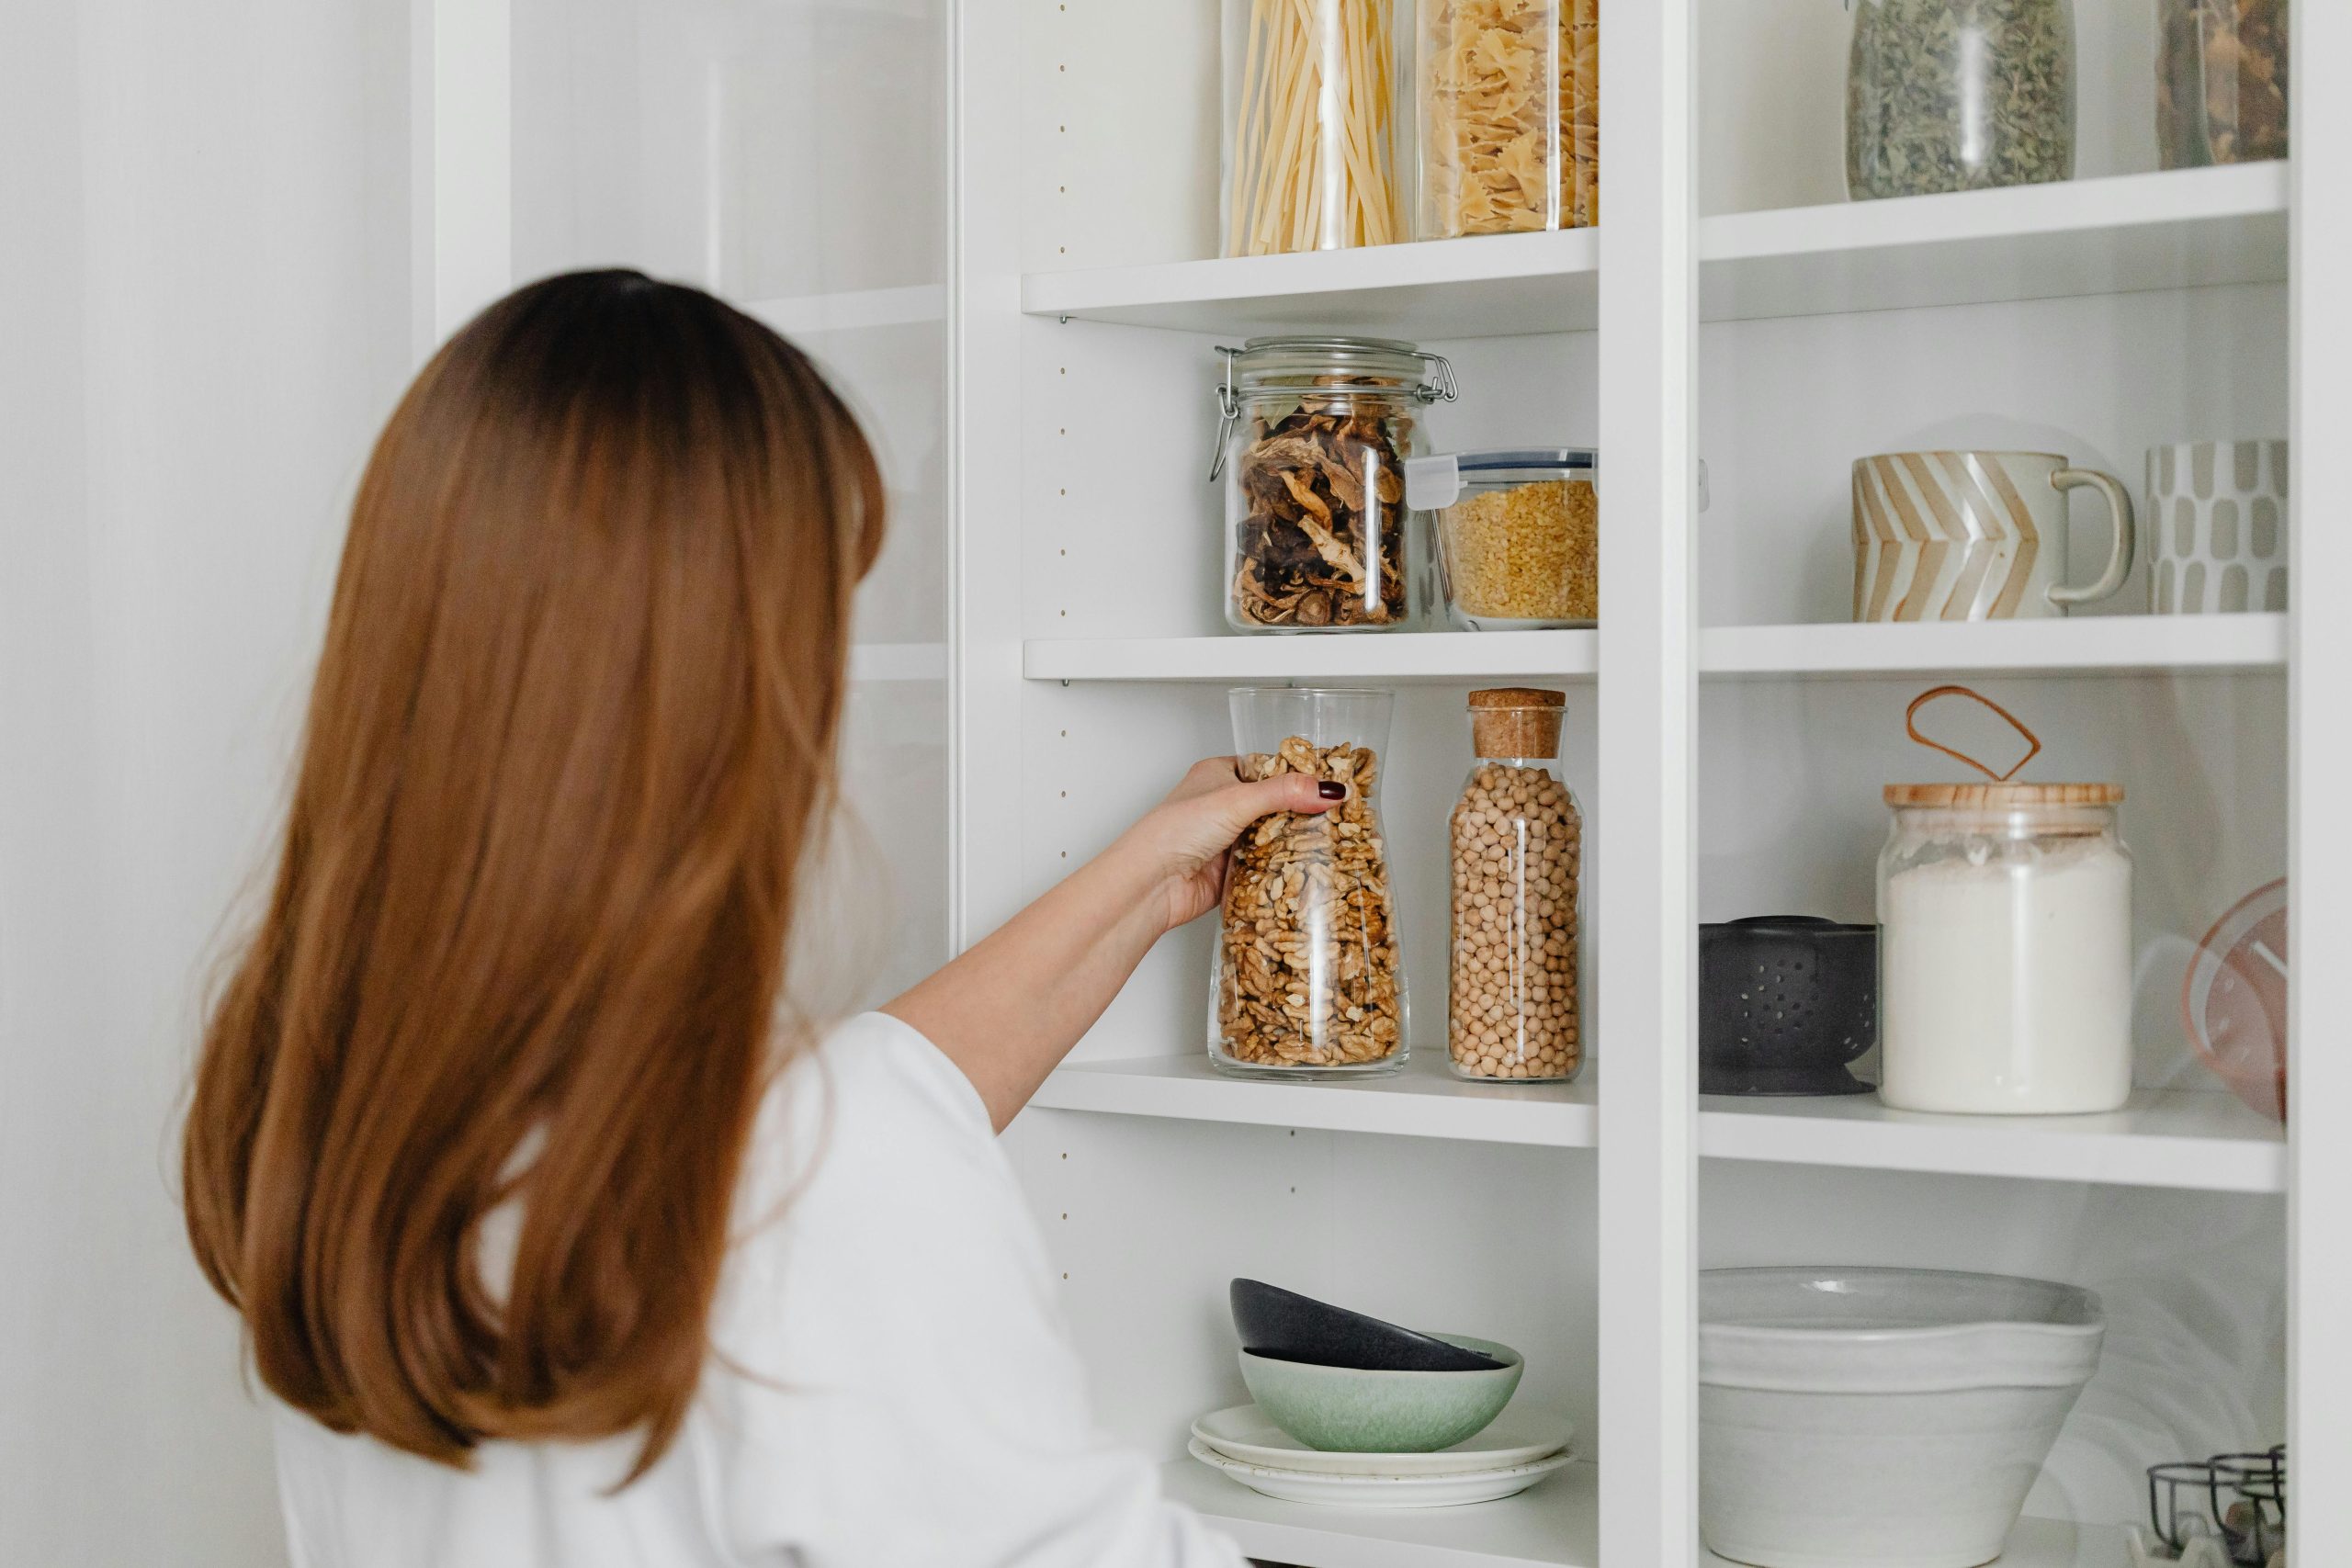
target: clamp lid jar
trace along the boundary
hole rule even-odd
[[[1228,625],[1244,632],[1388,629],[1408,623],[1416,604],[1403,465],[1419,450],[1419,409],[1456,396],[1449,361],[1397,341],[1331,336],[1275,336],[1251,339],[1240,348],[1220,348],[1226,373],[1216,394],[1221,419],[1210,479],[1224,483],[1225,555]]]

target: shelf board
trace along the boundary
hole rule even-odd
[[[2282,1128],[2223,1092],[2144,1090],[2135,1092],[2125,1110],[2100,1115],[2041,1117],[1928,1115],[1891,1110],[1871,1094],[1803,1100],[1700,1096],[1699,1149],[1707,1157],[1876,1169],[1991,1176],[2115,1185],[2266,1193],[2285,1190],[2286,1147]]]
[[[1707,320],[1752,319],[2105,294],[2218,284],[2278,281],[2287,277],[2288,164],[2276,162],[2116,176],[1979,191],[1734,214],[1707,219],[1701,225],[1701,315]]]
[[[903,287],[840,291],[747,302],[741,309],[778,333],[790,336],[837,331],[945,321],[947,291],[943,284],[922,284]]]
[[[1700,633],[1699,660],[1702,674],[1720,677],[1837,676],[1991,671],[2013,675],[2128,674],[2283,669],[2289,641],[2284,612],[2190,616],[2138,615],[1978,622],[1838,624],[1710,627]]]
[[[1845,677],[1975,671],[2016,675],[2132,674],[2283,669],[2288,637],[2284,613],[2198,616],[2127,615],[1979,623],[1816,625],[1708,627],[1699,636],[1701,673],[1718,678]],[[1212,682],[1306,680],[1466,682],[1519,678],[1559,680],[1590,678],[1599,666],[1600,634],[1588,631],[1478,633],[1463,632],[1032,640],[1023,645],[1023,674],[1031,679],[1134,682]]]
[[[1303,1568],[1598,1568],[1598,1473],[1590,1463],[1572,1463],[1516,1496],[1489,1503],[1438,1508],[1364,1509],[1283,1502],[1259,1495],[1188,1456],[1161,1467],[1163,1491],[1236,1539],[1247,1556]]]
[[[1592,1147],[1596,1127],[1594,1075],[1570,1084],[1466,1083],[1445,1069],[1441,1054],[1423,1050],[1394,1076],[1363,1079],[1290,1082],[1238,1079],[1217,1072],[1203,1051],[1178,1055],[1065,1064],[1049,1077],[1031,1103],[1053,1109],[1320,1130],[1567,1147]]]
[[[1736,320],[2105,294],[2215,284],[2278,281],[2287,276],[2288,164],[2280,162],[2112,176],[2030,186],[1722,215],[1699,222],[1700,312],[1704,320]],[[1429,340],[1589,330],[1597,322],[1600,229],[1262,256],[1026,274],[1021,285],[1024,313],[1237,335],[1281,331],[1345,332]]]
[[[1597,324],[1599,243],[1596,230],[1569,231],[1159,265],[1028,274],[1022,282],[1022,308],[1026,314],[1240,335],[1297,331],[1348,333],[1419,340],[1590,330]]]
[[[1573,1463],[1518,1496],[1486,1504],[1423,1509],[1356,1509],[1283,1502],[1261,1495],[1188,1457],[1161,1467],[1162,1490],[1228,1534],[1253,1558],[1306,1568],[1598,1568],[1598,1472],[1591,1463]],[[1994,1568],[2105,1568],[2127,1561],[2122,1529],[2028,1517],[2019,1520]],[[1728,1561],[1701,1549],[1701,1568],[1735,1568]]]
[[[1032,679],[1146,682],[1317,680],[1405,682],[1476,681],[1509,676],[1590,677],[1597,668],[1598,634],[1573,630],[1487,633],[1453,632],[1240,636],[1168,638],[1034,639],[1023,644],[1023,675]]]

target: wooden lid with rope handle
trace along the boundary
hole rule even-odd
[[[1932,688],[1915,698],[1905,711],[1905,732],[1912,740],[1954,758],[1984,774],[1989,783],[1887,784],[1883,795],[1888,806],[1973,810],[1999,810],[2029,807],[2105,807],[2120,804],[2125,796],[2122,785],[2111,784],[2034,784],[2012,782],[2014,775],[2041,750],[2041,742],[2032,730],[2007,709],[1967,686],[1952,684]],[[1916,718],[1920,709],[1930,701],[1947,695],[1966,695],[2009,723],[2028,741],[2027,754],[2005,773],[1997,773],[1977,759],[1920,733]]]

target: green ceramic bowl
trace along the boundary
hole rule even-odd
[[[1238,1355],[1243,1380],[1259,1409],[1286,1434],[1315,1450],[1350,1452],[1425,1452],[1448,1448],[1478,1434],[1498,1416],[1513,1395],[1523,1371],[1521,1354],[1506,1345],[1445,1333],[1436,1337],[1488,1354],[1505,1364],[1493,1370],[1430,1371],[1368,1371],[1277,1359],[1243,1351]]]

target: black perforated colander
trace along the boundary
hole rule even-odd
[[[1826,1095],[1869,1091],[1847,1068],[1876,1043],[1877,928],[1804,916],[1755,917],[1701,927],[1699,1003],[1701,1089],[1706,1093],[1757,1095]]]

